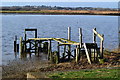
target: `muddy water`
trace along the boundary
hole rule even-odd
[[[78,42],[78,29],[79,27],[83,28],[83,41],[86,42],[92,42],[92,28],[96,27],[98,32],[105,35],[104,37],[105,37],[104,47],[107,49],[115,49],[118,44],[118,31],[117,33],[118,27],[118,17],[116,16],[101,16],[83,15],[2,15],[2,51],[2,60],[3,64],[6,64],[13,60],[18,60],[19,58],[14,56],[13,47],[14,36],[17,35],[18,37],[18,41],[20,36],[23,36],[24,30],[26,28],[37,28],[38,30],[38,37],[42,37],[47,38],[51,37],[60,38],[67,38],[67,27],[71,27],[72,31],[72,40]],[[28,37],[33,37],[33,34],[31,33],[29,33]],[[98,42],[100,41],[98,38]]]

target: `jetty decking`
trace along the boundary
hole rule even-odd
[[[28,53],[29,54],[31,58],[31,54],[33,53],[38,56],[39,56],[41,52],[47,53],[48,55],[48,60],[49,60],[53,63],[58,63],[66,60],[70,61],[74,59],[77,63],[79,61],[83,53],[85,53],[89,63],[92,64],[92,62],[97,62],[95,61],[99,62],[100,59],[103,59],[103,47],[104,35],[99,34],[96,30],[96,28],[93,29],[93,42],[91,43],[84,43],[82,39],[83,35],[82,34],[82,28],[79,28],[79,42],[71,41],[71,29],[72,28],[68,27],[68,39],[60,38],[38,38],[37,35],[37,29],[25,29],[24,34],[24,40],[23,37],[20,37],[20,51],[21,57],[26,57]],[[34,31],[34,33],[35,33],[33,38],[28,38],[27,40],[27,31]],[[14,46],[14,51],[17,52],[19,51],[19,44],[16,44],[17,40],[15,37]],[[57,43],[57,51],[52,51],[52,41],[58,42]],[[99,48],[96,40],[97,35],[99,37],[101,41],[100,43],[100,47]],[[63,52],[61,54],[60,47],[63,46],[64,48]],[[75,46],[76,48],[73,50],[71,50],[71,45]]]

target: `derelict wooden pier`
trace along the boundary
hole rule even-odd
[[[103,47],[104,35],[99,34],[96,30],[96,28],[93,29],[93,42],[91,43],[84,43],[82,38],[83,36],[82,32],[82,28],[79,28],[79,40],[78,42],[72,41],[71,40],[71,29],[72,28],[68,27],[68,37],[67,39],[61,38],[38,38],[37,35],[37,29],[25,29],[24,33],[24,37],[20,37],[20,50],[21,57],[25,57],[29,54],[30,58],[32,53],[33,53],[37,56],[39,56],[41,52],[43,52],[47,53],[48,57],[48,61],[49,60],[53,63],[58,63],[66,60],[68,61],[75,60],[75,62],[78,62],[81,58],[81,56],[84,52],[86,56],[89,63],[92,64],[92,62],[96,62],[97,61],[99,62],[100,59],[103,59]],[[29,31],[34,31],[34,33],[35,33],[33,38],[28,38],[27,40],[27,32]],[[54,41],[57,42],[57,51],[52,51],[52,44],[53,46],[52,42]],[[16,45],[18,46],[19,44],[16,44],[17,40],[15,38],[14,45],[14,51],[17,52],[19,47],[16,47]],[[101,41],[100,42],[100,46],[99,48],[96,40],[96,37],[99,37]],[[63,46],[64,48],[62,53],[61,54],[60,47]],[[71,50],[71,45],[75,46],[75,49],[73,50]]]

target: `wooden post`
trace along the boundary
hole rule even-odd
[[[93,31],[93,43],[96,43],[96,35]],[[96,31],[96,28],[93,29]]]
[[[17,52],[19,52],[19,44],[17,44]]]
[[[48,43],[49,43],[48,46],[48,60],[53,61],[53,57],[51,47],[51,40],[49,40]]]
[[[37,28],[35,31],[35,38],[37,38]]]
[[[35,40],[35,55],[37,55],[37,44]],[[37,28],[35,31],[35,38],[37,38]]]
[[[17,36],[15,36],[14,45],[14,52],[17,52]]]
[[[77,45],[76,48],[74,50],[74,58],[76,61],[76,51]]]
[[[82,28],[79,28],[79,41],[80,45],[79,46],[78,58],[80,61],[80,54],[81,56],[80,52],[81,54],[82,42],[83,44],[82,39]]]
[[[79,28],[79,38],[80,48],[82,48],[82,28]]]
[[[68,60],[70,60],[71,52],[71,45],[68,45]],[[68,27],[68,40],[71,40],[71,27]]]
[[[66,47],[66,45],[64,45],[64,50],[63,55],[63,59],[65,59]],[[66,44],[66,41],[65,42]]]
[[[120,25],[118,28],[118,51],[120,48]]]
[[[41,41],[39,41],[38,44],[38,57],[39,57],[41,50]]]
[[[91,49],[89,49],[89,53],[90,59],[91,61]]]
[[[26,31],[24,33],[25,37],[24,35],[24,42],[25,40],[24,45],[24,51],[26,54],[26,42],[27,38]]]
[[[16,41],[14,41],[14,52],[16,52]]]
[[[103,44],[104,40],[101,40],[100,47],[101,58],[103,58]],[[104,35],[101,36],[104,38]]]
[[[91,64],[91,60],[88,52],[88,50],[85,42],[84,45],[84,46],[87,57],[89,63]]]
[[[96,35],[93,31],[93,43],[96,43]],[[95,60],[95,54],[96,52],[94,47],[93,51],[94,57],[94,62]],[[96,31],[96,28],[93,29]]]
[[[76,48],[76,64],[78,61],[78,52],[79,54],[78,49],[78,45]]]
[[[29,55],[31,59],[31,42],[29,42],[29,47],[30,51],[29,49]]]
[[[57,52],[56,58],[57,57],[56,59],[56,63],[59,63],[60,59],[60,48],[59,43],[58,41]]]
[[[22,37],[20,37],[20,58],[22,58],[23,50],[23,48]]]

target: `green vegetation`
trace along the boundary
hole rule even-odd
[[[119,78],[118,77],[118,73],[120,70],[120,69],[98,69],[94,70],[86,70],[74,71],[64,72],[49,74],[48,76],[53,79],[58,80],[60,80],[60,78],[65,78],[74,79],[72,78],[77,79],[83,78],[82,79],[90,78],[91,79],[92,78],[93,79],[97,78],[102,79],[100,78],[105,79],[110,79],[114,80],[112,79],[116,80],[117,79],[118,80]]]

